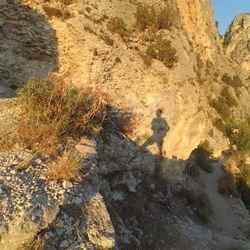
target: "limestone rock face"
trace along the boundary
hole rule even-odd
[[[241,14],[237,16],[236,16],[234,20],[229,27],[225,35],[224,45],[225,45],[227,53],[240,67],[245,73],[247,78],[248,76],[249,78],[250,62],[250,14]]]
[[[53,71],[57,69],[57,46],[55,34],[50,25],[44,16],[31,9],[30,7],[22,4],[18,1],[14,0],[10,1],[0,0],[0,37],[1,41],[0,48],[0,80],[1,84],[0,89],[0,97],[6,97],[11,95],[16,87],[20,86],[32,76],[46,77],[49,71]]]
[[[85,249],[89,248],[98,249],[112,249],[115,245],[115,233],[113,225],[103,197],[99,192],[100,180],[96,180],[97,176],[94,173],[91,177],[91,169],[97,168],[96,161],[97,155],[95,141],[83,137],[79,145],[86,147],[80,147],[83,160],[84,169],[88,168],[88,171],[90,176],[88,180],[91,184],[87,183],[82,183],[78,185],[69,181],[48,181],[47,174],[48,167],[44,161],[39,158],[35,158],[28,164],[26,169],[15,170],[15,167],[21,164],[23,160],[31,155],[30,151],[17,150],[12,152],[0,154],[0,249],[3,250],[11,249],[15,250],[24,249],[33,249],[35,239],[42,238],[45,249],[59,249],[76,248]],[[88,242],[82,237],[78,235],[83,235],[88,237]]]
[[[155,117],[155,113],[158,108],[163,108],[163,115],[170,127],[163,146],[164,155],[169,158],[187,159],[191,152],[201,141],[208,139],[211,143],[217,156],[228,146],[228,141],[214,125],[215,120],[220,116],[210,104],[209,100],[219,97],[224,84],[220,79],[225,72],[236,73],[236,63],[228,61],[222,47],[222,42],[217,31],[210,2],[206,0],[185,1],[181,0],[171,1],[160,1],[152,0],[143,2],[151,5],[165,7],[169,5],[178,12],[178,24],[168,28],[159,30],[152,34],[149,29],[142,32],[137,29],[135,16],[137,5],[135,1],[101,0],[97,4],[95,0],[85,1],[76,1],[72,4],[65,5],[56,1],[37,1],[23,0],[19,2],[2,0],[1,21],[7,24],[1,27],[8,27],[8,35],[5,28],[2,28],[3,48],[0,52],[0,74],[3,79],[0,86],[0,92],[4,92],[6,88],[20,84],[28,78],[34,75],[43,77],[58,66],[58,73],[68,82],[78,86],[88,85],[100,88],[109,95],[113,105],[123,109],[133,117],[133,130],[129,135],[132,140],[142,144],[151,136],[152,132],[150,124]],[[158,35],[171,42],[172,47],[176,49],[176,55],[178,59],[173,68],[166,67],[161,61],[153,59],[150,68],[145,64],[142,56]],[[107,27],[107,22],[112,17],[121,17],[130,33],[129,37],[123,38],[118,34],[111,32]],[[248,95],[247,91],[238,91],[244,105],[230,108],[230,113],[243,114],[249,109]],[[149,148],[153,153],[157,153],[157,147],[153,145]],[[15,18],[8,13],[17,12]],[[232,90],[233,96],[237,99],[236,92]],[[4,63],[1,64],[1,57]]]
[[[84,208],[85,215],[87,227],[86,233],[90,242],[94,245],[98,247],[100,249],[112,249],[115,245],[115,231],[111,221],[110,216],[108,212],[102,197],[101,195],[97,193]]]
[[[194,48],[197,52],[201,53],[203,57],[213,59],[211,58],[215,58],[216,54],[219,50],[221,46],[221,44],[216,26],[214,19],[213,12],[211,4],[209,0],[202,1],[198,0],[175,0],[179,8],[184,25],[184,29],[186,30],[188,38],[195,44]]]
[[[42,162],[37,160],[40,164],[33,162],[34,166],[29,166],[26,170],[21,172],[14,170],[14,167],[21,163],[24,158],[28,157],[28,153],[20,153],[10,154],[11,153],[0,155],[0,167],[1,171],[0,180],[0,249],[6,250],[11,248],[14,249],[19,249],[23,246],[29,245],[41,230],[45,229],[56,219],[59,212],[59,204],[62,197],[59,193],[61,198],[57,200],[56,194],[60,189],[60,187],[54,183],[48,183],[45,176],[45,167]]]

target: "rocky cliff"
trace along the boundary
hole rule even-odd
[[[166,119],[171,127],[164,145],[164,150],[167,157],[175,156],[181,159],[187,158],[192,150],[199,144],[201,140],[209,139],[213,146],[217,155],[227,147],[227,141],[213,125],[219,116],[215,109],[209,105],[209,100],[218,98],[223,85],[221,78],[226,71],[234,72],[233,63],[227,62],[216,27],[211,6],[209,1],[178,1],[171,3],[167,1],[147,1],[143,3],[156,8],[170,8],[175,9],[177,18],[174,25],[165,29],[160,29],[153,32],[148,29],[141,31],[137,29],[135,17],[137,2],[123,1],[101,1],[97,3],[93,1],[74,1],[69,5],[53,1],[25,1],[17,6],[15,1],[0,1],[8,6],[0,10],[17,8],[24,21],[18,23],[20,29],[11,28],[2,33],[6,40],[5,44],[9,44],[8,36],[21,37],[10,43],[18,49],[6,50],[2,54],[2,60],[9,59],[1,66],[2,78],[2,86],[17,86],[32,75],[44,76],[47,72],[58,69],[60,73],[67,81],[77,85],[89,85],[101,88],[112,98],[114,105],[123,109],[134,117],[134,129],[130,139],[139,141],[143,143],[151,134],[150,124],[157,109],[162,108]],[[142,56],[158,34],[171,42],[172,46],[176,49],[178,60],[172,68],[166,67],[161,61],[153,59],[151,67],[145,65]],[[130,33],[125,39],[115,32],[111,32],[107,27],[108,20],[114,17],[121,17]],[[16,22],[7,14],[1,17],[2,21],[9,25]],[[23,35],[22,31],[32,20],[37,26],[30,25],[28,29],[32,39],[27,34]],[[24,55],[27,47],[31,49],[29,55],[20,58],[17,50]],[[234,89],[229,92],[235,97]],[[230,112],[234,112],[234,107],[230,107]],[[15,73],[9,69],[16,68]],[[237,112],[242,109],[237,106]],[[9,57],[6,53],[12,53]]]
[[[82,155],[84,168],[91,169],[89,176],[84,183],[73,183],[66,181],[51,181],[47,179],[48,171],[48,158],[18,148],[14,152],[0,154],[0,249],[34,249],[42,241],[44,249],[165,249],[203,249],[222,249],[241,246],[249,250],[249,215],[239,199],[224,198],[217,192],[218,170],[208,178],[204,172],[199,180],[182,173],[192,151],[207,138],[214,149],[214,155],[219,156],[223,150],[228,148],[229,142],[225,136],[224,121],[232,115],[238,118],[247,117],[249,108],[249,90],[244,69],[248,69],[244,49],[248,27],[247,14],[236,18],[223,41],[217,32],[210,0],[180,0],[170,1],[145,0],[141,1],[117,0],[35,0],[0,0],[0,59],[0,98],[15,96],[15,89],[32,76],[44,78],[52,71],[64,78],[66,82],[80,87],[89,86],[107,93],[112,107],[130,120],[129,127],[124,133],[108,132],[90,139],[85,138],[76,146]],[[152,136],[151,123],[158,109],[163,109],[163,116],[170,128],[164,141],[162,158],[155,156],[158,151],[156,144],[145,149],[140,146]],[[12,112],[1,109],[0,121],[4,124],[3,132],[14,126],[8,117],[16,118]],[[211,222],[206,224],[200,220],[210,213],[205,193],[209,194],[215,209]],[[224,206],[228,214],[222,225],[217,220],[223,213]],[[15,168],[31,156],[26,169]],[[153,174],[157,169],[161,171],[158,180]],[[221,162],[214,164],[219,169]]]
[[[224,44],[225,45],[227,54],[239,65],[239,69],[243,71],[247,79],[249,77],[250,61],[250,14],[242,14],[235,17],[235,18],[229,27],[225,35]]]

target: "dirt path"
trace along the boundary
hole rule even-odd
[[[243,204],[241,200],[224,196],[218,193],[218,182],[219,178],[223,175],[223,171],[221,167],[223,163],[223,160],[213,164],[214,170],[212,174],[208,174],[204,172],[202,174],[203,183],[204,183],[207,194],[208,194],[213,207],[213,211],[214,213],[211,219],[211,226],[218,230],[222,235],[226,235],[238,240],[240,239],[245,241],[246,240],[244,233],[246,229],[247,218],[249,217],[248,213]]]

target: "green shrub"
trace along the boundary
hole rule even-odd
[[[245,155],[250,153],[250,123],[246,121],[239,122],[229,121],[226,126],[227,135],[229,138],[230,142],[233,146],[234,143],[236,145],[238,150],[241,154]]]
[[[129,33],[123,20],[121,19],[123,18],[117,17],[111,17],[108,22],[107,24],[107,28],[113,33],[115,33],[119,34],[123,37],[125,36],[129,36]]]
[[[136,20],[136,24],[139,29],[139,30],[143,31],[148,28],[155,30],[166,29],[170,28],[172,26],[177,26],[179,22],[178,15],[177,11],[173,8],[167,7],[163,7],[158,10],[155,8],[146,4],[138,3],[135,15]]]
[[[170,8],[165,7],[163,8],[161,8],[157,14],[156,20],[156,24],[155,25],[157,30],[163,29],[167,29],[176,24],[177,19],[177,15],[175,15],[174,11],[169,9]]]
[[[176,53],[177,53],[176,49],[172,47],[171,42],[171,41],[163,39],[162,37],[158,37],[155,42],[149,45],[146,52],[148,56],[149,56],[152,58],[157,59],[163,62],[166,67],[171,68],[172,68],[177,61],[177,58]]]
[[[243,86],[243,84],[239,76],[237,75],[235,75],[232,79],[226,72],[222,77],[222,81],[227,84],[230,85],[235,88],[239,88]]]
[[[71,86],[65,84],[61,79],[51,82],[47,80],[42,80],[34,78],[30,80],[21,88],[17,92],[20,105],[23,116],[23,120],[20,125],[20,138],[26,145],[35,150],[34,146],[41,145],[51,145],[54,149],[60,141],[69,136],[80,136],[84,133],[99,133],[102,128],[102,124],[106,115],[106,107],[103,101],[105,97],[100,91],[93,91],[89,88],[78,88]]]
[[[197,165],[199,165],[201,169],[209,173],[213,172],[213,168],[211,164],[211,157],[213,153],[213,150],[209,144],[209,143],[206,139],[203,143],[202,141],[195,150],[194,153],[195,157],[195,161]]]
[[[147,6],[149,5],[141,4],[141,3],[137,5],[136,13],[135,14],[137,27],[142,31],[144,31],[146,28],[154,26],[155,21],[156,17],[156,13],[154,8]]]
[[[245,162],[245,156],[243,155],[238,155],[239,157],[238,161],[237,159],[238,165],[239,170],[240,168],[240,175],[237,176],[237,189],[240,194],[241,194],[241,198],[245,205],[248,210],[250,211],[250,165]]]

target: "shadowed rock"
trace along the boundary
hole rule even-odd
[[[13,96],[15,93],[15,89],[20,86],[32,76],[42,77],[46,77],[49,71],[53,71],[57,69],[57,43],[55,34],[47,20],[42,14],[38,13],[27,6],[21,5],[18,1],[12,0],[7,1],[3,0],[0,0],[0,38],[1,42],[0,47],[0,98]]]

